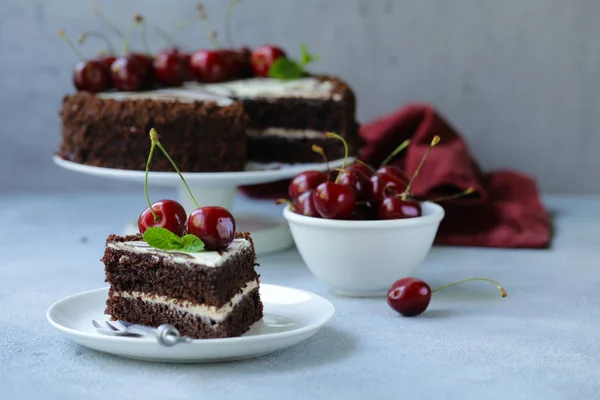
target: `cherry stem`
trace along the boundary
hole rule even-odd
[[[69,38],[63,30],[62,29],[58,31],[58,34],[67,44],[75,53],[80,60],[81,61],[85,61],[86,59],[83,54],[79,51],[72,41]]]
[[[128,31],[123,41],[122,48],[123,57],[124,56],[126,56],[129,51],[130,42],[134,32],[138,24],[139,23],[135,22],[132,28]]]
[[[96,15],[114,32],[120,39],[124,39],[124,35],[116,26],[116,25],[111,22],[100,10],[98,5],[93,5],[92,9],[95,15]]]
[[[160,26],[157,25],[154,27],[158,34],[166,41],[168,45],[170,45],[174,46],[175,44],[175,39],[170,34],[163,30]]]
[[[418,166],[410,180],[402,196],[402,200],[406,200],[409,194],[413,184],[421,169],[428,155],[434,146],[435,146],[440,142],[440,137],[436,135],[432,140],[430,145],[426,152],[422,158]]]
[[[384,159],[380,166],[384,166],[388,164],[394,157],[402,151],[409,145],[410,141],[408,139],[404,141],[389,155]]]
[[[198,11],[198,15],[208,33],[213,49],[218,49],[219,47],[216,39],[217,35],[215,31],[212,28],[208,20],[206,9],[202,3],[197,3],[196,7]]]
[[[147,41],[147,28],[145,18],[141,15],[136,15],[135,18],[136,24],[141,25],[141,37],[142,45],[147,53],[151,53],[151,51]]]
[[[291,211],[295,211],[295,208],[293,202],[288,199],[279,199],[274,203],[277,205],[284,204],[288,204],[290,208]]]
[[[484,281],[489,282],[496,286],[500,292],[500,293],[503,298],[508,296],[505,290],[501,285],[494,281],[490,279],[486,278],[469,278],[462,280],[458,281],[447,284],[432,290],[432,292],[436,292],[444,289],[451,286],[470,281]]]
[[[78,37],[78,41],[79,45],[83,45],[85,41],[88,37],[93,37],[98,38],[104,41],[108,50],[108,53],[112,55],[116,54],[114,47],[110,41],[103,33],[95,31],[85,31]]]
[[[312,151],[320,155],[323,159],[328,171],[327,176],[327,180],[329,180],[329,177],[331,172],[331,168],[327,158],[324,152],[323,148],[313,143],[312,147]]]
[[[144,185],[144,190],[146,199],[151,212],[154,218],[155,223],[159,218],[155,211],[153,210],[148,191],[148,181],[150,165],[152,160],[156,144],[154,140],[152,140],[152,134],[151,137],[151,145],[146,167]]]
[[[150,131],[150,137],[153,143],[155,142],[157,147],[158,147],[169,161],[178,174],[181,179],[191,198],[196,208],[200,208],[189,187],[182,174],[178,168],[176,164],[172,159],[168,153],[159,141],[157,132],[153,127]]]
[[[337,134],[332,132],[328,132],[324,134],[325,138],[334,138],[340,140],[343,144],[345,153],[343,162],[342,169],[345,169],[347,164],[348,155],[349,153],[348,146],[344,138]],[[336,178],[335,183],[338,183],[339,180],[341,175],[341,171]]]
[[[470,187],[463,192],[452,195],[439,197],[438,198],[430,199],[427,201],[436,202],[443,201],[458,198],[463,196],[468,195],[474,192],[474,187]]]
[[[237,4],[239,4],[239,0],[230,0],[226,13],[225,18],[225,31],[227,44],[231,47],[235,47],[235,43],[232,36],[231,23],[234,9]]]

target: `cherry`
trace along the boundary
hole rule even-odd
[[[323,218],[334,219],[348,219],[355,210],[356,198],[354,192],[350,187],[334,182],[324,182],[317,186],[314,192],[314,200],[315,208]]]
[[[406,188],[409,182],[395,174],[387,173],[380,174],[376,173],[370,177],[367,189],[369,199],[373,202],[381,202],[385,197],[402,193]]]
[[[107,54],[99,57],[97,60],[98,61],[104,64],[109,72],[112,64],[112,63],[118,58],[111,54]]]
[[[197,209],[190,213],[187,223],[188,233],[196,236],[204,242],[206,250],[210,250],[214,251],[224,249],[234,240],[236,231],[236,225],[234,217],[227,209],[217,206],[206,206]]]
[[[342,171],[338,181],[339,184],[350,187],[354,191],[357,201],[367,200],[369,195],[368,188],[369,183],[367,179],[360,173],[348,171],[347,169]]]
[[[178,52],[163,52],[156,55],[153,66],[154,67],[155,77],[158,83],[167,86],[178,86],[182,85],[186,78],[187,74],[187,66],[184,60]]]
[[[115,60],[111,66],[111,79],[115,87],[120,90],[127,91],[135,91],[142,88],[147,78],[147,72],[144,67],[136,58],[128,57],[121,57]]]
[[[191,56],[190,63],[190,69],[195,78],[200,82],[211,83],[225,81],[230,70],[227,59],[221,51],[215,50],[201,50],[196,52]]]
[[[80,60],[76,65],[73,74],[73,83],[77,90],[82,91],[87,91],[95,93],[100,92],[106,89],[109,83],[109,74],[107,69],[103,63],[95,60],[87,60],[75,46],[63,30],[59,30],[58,34],[67,44]]]
[[[316,189],[316,187],[322,183],[327,181],[327,176],[324,172],[309,170],[301,173],[295,176],[290,183],[288,187],[288,192],[291,199],[294,200],[304,193]]]
[[[407,277],[409,278],[403,278],[395,282],[387,292],[387,303],[397,312],[406,317],[416,316],[424,312],[427,308],[430,302],[432,292],[430,286],[425,282],[417,278]]]
[[[346,167],[346,170],[349,171],[357,173],[362,176],[365,180],[369,180],[369,179],[375,172],[367,165],[363,163],[357,162],[351,164]]]
[[[179,236],[185,235],[186,229],[187,215],[182,205],[174,200],[159,200],[161,201],[154,202],[151,207],[146,208],[141,214],[138,219],[138,226],[139,230],[142,234],[150,227],[161,227],[169,230]]]
[[[150,54],[138,53],[134,53],[132,52],[127,55],[128,58],[132,58],[136,60],[140,66],[142,70],[143,80],[143,87],[149,87],[153,85],[155,77],[154,64],[154,58]]]
[[[484,278],[471,278],[458,281],[447,284],[432,290],[428,284],[420,279],[412,277],[406,277],[396,281],[390,288],[387,293],[387,302],[389,306],[402,315],[406,317],[412,317],[423,313],[427,308],[429,304],[433,293],[454,285],[470,281],[484,281],[489,282],[497,287],[502,297],[508,297],[505,289],[496,282],[490,279]]]
[[[392,165],[387,165],[379,168],[376,172],[379,176],[389,175],[404,181],[405,181],[407,184],[410,180],[409,176],[400,168],[396,166]]]
[[[234,49],[220,50],[227,63],[227,76],[231,79],[238,79],[250,76],[252,72],[250,63],[251,53],[247,47],[242,47],[244,48]]]
[[[418,217],[422,215],[422,211],[420,203],[418,201],[410,199],[403,199],[400,197],[397,196],[393,197],[386,197],[380,204],[377,211],[377,215],[379,220],[402,219]]]
[[[251,65],[254,75],[260,77],[269,77],[269,71],[274,61],[282,57],[286,57],[286,53],[280,48],[276,46],[272,45],[264,45],[254,49],[251,55]]]
[[[110,78],[108,70],[105,65],[101,62],[93,60],[89,60],[87,61],[82,61],[77,63],[74,70],[73,78],[73,82],[76,88],[80,91],[87,91],[95,93],[104,91],[109,85]]]
[[[311,190],[303,193],[299,196],[293,201],[293,211],[299,214],[307,216],[319,218],[321,217],[315,206],[314,199],[314,191]]]

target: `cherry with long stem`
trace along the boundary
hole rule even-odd
[[[102,13],[99,7],[99,6],[94,4],[92,8],[93,11],[95,15],[99,17],[104,23],[106,25],[121,39],[123,39],[125,35],[121,32],[119,28],[114,24],[112,22],[106,15]]]
[[[409,194],[415,179],[416,179],[419,174],[421,169],[423,166],[426,159],[430,152],[440,141],[440,137],[436,135],[432,140],[426,152],[422,158],[418,166],[401,196],[402,200],[406,200]]]
[[[410,141],[408,138],[407,140],[403,141],[397,148],[384,159],[380,165],[380,166],[384,166],[388,164],[394,157],[402,151],[409,145]]]
[[[105,90],[109,83],[110,78],[108,68],[103,62],[96,60],[86,60],[84,56],[77,48],[73,42],[72,42],[62,29],[58,31],[59,36],[63,39],[80,60],[75,67],[73,75],[73,83],[78,90],[83,90],[95,93]]]
[[[502,298],[507,297],[507,293],[505,289],[498,283],[497,282],[487,278],[467,278],[469,279],[465,279],[450,283],[444,285],[430,291],[433,293],[455,285],[471,281],[483,281],[488,282],[492,284],[497,287],[501,295]]]
[[[157,131],[153,127],[150,131],[150,137],[152,141],[161,151],[171,164],[180,177],[196,208],[200,208],[190,189],[186,181],[176,164],[162,145],[159,140]]]

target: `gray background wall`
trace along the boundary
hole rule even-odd
[[[595,0],[285,0],[242,0],[235,16],[235,36],[238,42],[254,45],[270,42],[279,43],[295,56],[302,42],[324,57],[313,69],[340,75],[352,84],[359,96],[359,119],[364,122],[395,109],[409,101],[430,101],[461,130],[483,167],[489,169],[504,167],[516,168],[536,177],[545,192],[600,192],[600,167],[598,127],[600,123],[600,41],[600,2]],[[105,29],[91,11],[91,0],[0,0],[0,189],[9,190],[126,189],[128,185],[63,171],[52,165],[50,157],[59,142],[59,123],[57,113],[62,95],[71,90],[71,70],[77,59],[55,33],[59,27],[74,36],[86,29]],[[192,0],[144,1],[102,0],[97,4],[121,26],[128,27],[134,12],[145,14],[150,23],[169,28],[195,9]],[[185,29],[181,42],[192,48],[203,48],[208,42],[201,25]],[[215,27],[220,28],[227,0],[205,0]],[[90,42],[89,55],[101,47],[98,42]],[[161,44],[152,33],[149,37],[158,49]]]

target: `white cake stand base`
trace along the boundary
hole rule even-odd
[[[265,254],[278,252],[290,248],[294,243],[287,223],[282,216],[278,217],[259,213],[239,212],[232,208],[236,192],[238,186],[268,183],[291,178],[303,171],[308,170],[326,171],[328,166],[320,162],[315,164],[273,165],[249,164],[246,171],[237,172],[193,173],[182,173],[199,206],[216,205],[224,207],[231,210],[236,220],[236,231],[241,232],[251,232],[257,254]],[[145,171],[122,170],[84,165],[65,160],[55,155],[52,160],[60,167],[77,172],[100,177],[135,182],[143,185],[145,177]],[[177,199],[184,207],[189,214],[196,207],[177,173],[173,172],[160,172],[150,171],[149,176],[149,186],[177,187]],[[134,234],[139,232],[136,221],[127,222],[124,234]],[[331,168],[340,168],[343,164],[343,160],[336,160],[329,163]],[[349,158],[348,162],[355,160]]]

